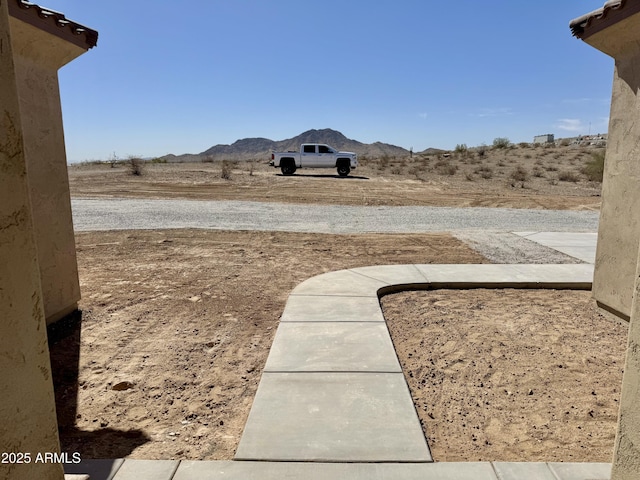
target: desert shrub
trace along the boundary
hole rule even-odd
[[[561,172],[558,175],[558,180],[561,181],[571,182],[575,183],[579,182],[580,178],[578,174],[575,172],[566,170]]]
[[[526,142],[521,142],[517,145],[521,148],[529,148],[530,144]]]
[[[454,151],[455,151],[455,153],[462,156],[466,156],[468,152],[468,148],[466,144],[457,144]]]
[[[559,145],[565,147],[570,145],[570,140],[565,138],[566,139],[562,139],[559,143]]]
[[[550,172],[554,172],[559,170],[557,166],[553,165],[547,165],[545,168],[546,171]]]
[[[603,178],[604,167],[605,157],[605,150],[600,150],[591,153],[591,158],[583,168],[582,173],[586,175],[589,180],[592,181],[602,182]]]
[[[214,161],[214,159],[212,155],[205,155],[207,156],[203,156],[201,161],[203,162],[201,163],[213,163]]]
[[[508,138],[504,137],[498,137],[493,140],[493,148],[496,149],[504,149],[509,147],[510,146],[510,142]]]
[[[541,178],[545,176],[544,172],[539,166],[535,166],[532,171],[533,176],[539,178]]]
[[[231,161],[227,160],[223,160],[221,163],[221,170],[220,177],[225,180],[231,180],[232,167],[233,165]]]
[[[414,164],[412,167],[410,167],[407,173],[410,175],[412,175],[418,177],[422,170],[419,166]]]
[[[434,165],[435,170],[438,174],[443,175],[453,175],[457,172],[458,168],[457,166],[452,164],[446,159],[442,159],[437,162]]]
[[[383,170],[387,168],[389,164],[390,160],[390,158],[389,156],[385,154],[379,160],[378,166],[379,170]]]
[[[127,161],[130,173],[135,176],[142,176],[144,168],[144,162],[140,157],[130,156]]]
[[[474,170],[474,174],[475,173],[481,176],[481,178],[486,179],[491,179],[493,176],[493,170],[490,166],[482,165]]]
[[[510,178],[518,182],[526,182],[529,178],[529,173],[526,169],[521,166],[519,166],[513,170],[510,175]]]
[[[402,170],[400,166],[393,166],[390,171],[391,171],[392,174],[399,175],[402,173]]]
[[[487,149],[487,146],[483,144],[480,145],[480,146],[476,148],[476,151],[479,157],[484,157],[486,153]]]

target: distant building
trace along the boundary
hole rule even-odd
[[[554,135],[552,134],[547,134],[543,135],[539,135],[534,137],[533,144],[539,144],[554,143]]]

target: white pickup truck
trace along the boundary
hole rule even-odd
[[[336,168],[339,175],[343,177],[347,176],[351,170],[356,168],[358,164],[356,154],[351,152],[340,152],[330,146],[323,144],[302,144],[300,147],[300,152],[273,152],[271,156],[271,161],[269,165],[281,169],[282,175],[293,175],[298,168]]]

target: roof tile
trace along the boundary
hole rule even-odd
[[[570,27],[573,35],[580,39],[584,39],[589,36],[610,26],[629,16],[640,12],[640,0],[609,0],[601,8],[576,18],[570,22]]]
[[[12,16],[67,40],[87,50],[96,46],[98,37],[98,32],[85,26],[81,25],[66,18],[64,14],[35,4],[25,0],[9,0],[9,11]]]

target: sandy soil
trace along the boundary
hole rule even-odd
[[[52,349],[54,371],[73,363],[70,353],[79,349],[79,388],[76,393],[73,371],[57,376],[57,394],[63,451],[79,451],[84,458],[109,458],[122,457],[162,459],[232,459],[244,426],[279,319],[289,292],[301,281],[327,271],[377,264],[436,263],[481,263],[485,259],[449,235],[325,235],[315,234],[173,230],[86,233],[76,234],[82,293],[82,331],[59,342]]]
[[[231,459],[237,446],[287,295],[299,282],[323,272],[373,264],[435,263],[486,263],[486,259],[449,235],[329,235],[289,233],[176,230],[77,233],[76,237],[82,294],[80,322],[51,349],[63,451],[78,451],[84,458]],[[437,460],[610,460],[625,337],[624,327],[598,316],[586,292],[498,292],[478,291],[405,293],[384,297],[384,306],[415,402]],[[221,178],[221,164],[146,165],[142,176],[132,176],[124,165],[81,165],[70,168],[72,196],[233,199],[281,202],[371,205],[429,205],[598,210],[600,186],[581,173],[591,154],[586,150],[529,148],[443,158],[361,159],[361,167],[348,179],[339,179],[330,172],[312,170],[285,178],[259,161],[235,165],[229,180]],[[519,166],[526,170],[525,181],[515,181],[512,172]]]
[[[222,178],[222,163],[146,164],[141,176],[131,175],[127,165],[93,164],[72,165],[69,172],[72,196],[112,197],[179,198],[358,205],[435,206],[465,207],[470,206],[550,209],[599,210],[601,184],[588,179],[581,171],[591,158],[592,150],[567,147],[549,148],[540,147],[488,152],[484,157],[455,155],[445,158],[418,156],[406,158],[361,159],[359,167],[347,178],[339,178],[333,170],[301,169],[292,177],[281,176],[279,171],[267,165],[265,160],[235,163],[228,178]],[[517,181],[512,178],[517,168],[522,169],[524,181]],[[574,181],[559,180],[567,177]]]
[[[610,462],[612,457],[626,344],[627,326],[599,315],[589,292],[546,290],[442,290],[427,292],[405,292],[382,298],[383,310],[435,461],[547,461]]]

